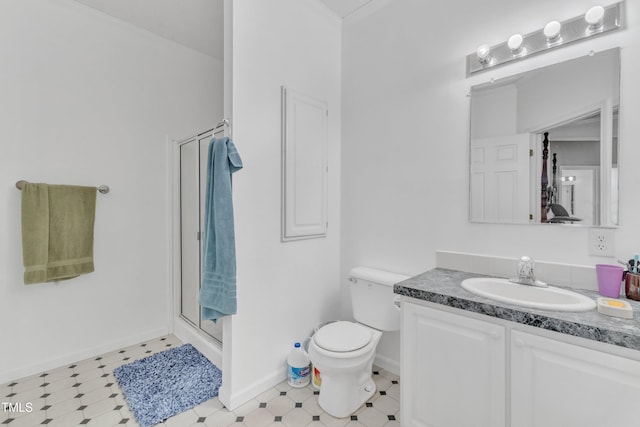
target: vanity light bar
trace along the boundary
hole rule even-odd
[[[479,46],[476,52],[467,55],[467,77],[475,73],[480,72],[514,61],[518,60],[575,42],[588,39],[592,37],[620,29],[622,25],[622,1],[605,7],[597,6],[592,8],[585,14],[562,22],[552,21],[542,29],[523,36],[516,34],[510,37],[508,41],[492,46],[484,44]]]

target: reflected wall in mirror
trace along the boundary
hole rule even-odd
[[[620,67],[620,52],[617,48],[471,87],[470,170],[470,222],[513,223],[577,224],[589,226],[618,226],[618,126]]]

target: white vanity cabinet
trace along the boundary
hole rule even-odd
[[[402,306],[402,314],[401,416],[402,426],[473,427],[505,427],[505,326],[468,318],[416,304],[404,302]]]
[[[501,427],[640,427],[640,352],[579,338],[571,337],[503,320],[429,303],[404,297],[402,307],[401,421],[403,426],[419,427]]]
[[[637,409],[640,402],[640,362],[600,351],[514,330],[511,335],[511,425],[521,427],[603,427],[607,426],[624,427],[640,427],[640,414]]]

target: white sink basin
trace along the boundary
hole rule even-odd
[[[472,278],[464,280],[461,284],[464,289],[475,294],[498,301],[521,306],[545,310],[564,311],[574,312],[587,311],[594,309],[596,305],[592,299],[580,294],[560,288],[549,286],[545,288],[519,284],[511,282],[507,279],[497,278]]]

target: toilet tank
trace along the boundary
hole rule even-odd
[[[382,331],[396,331],[400,329],[400,311],[394,304],[393,284],[409,279],[409,276],[365,267],[355,267],[349,272],[348,279],[350,283],[352,307],[354,319],[361,323]]]

